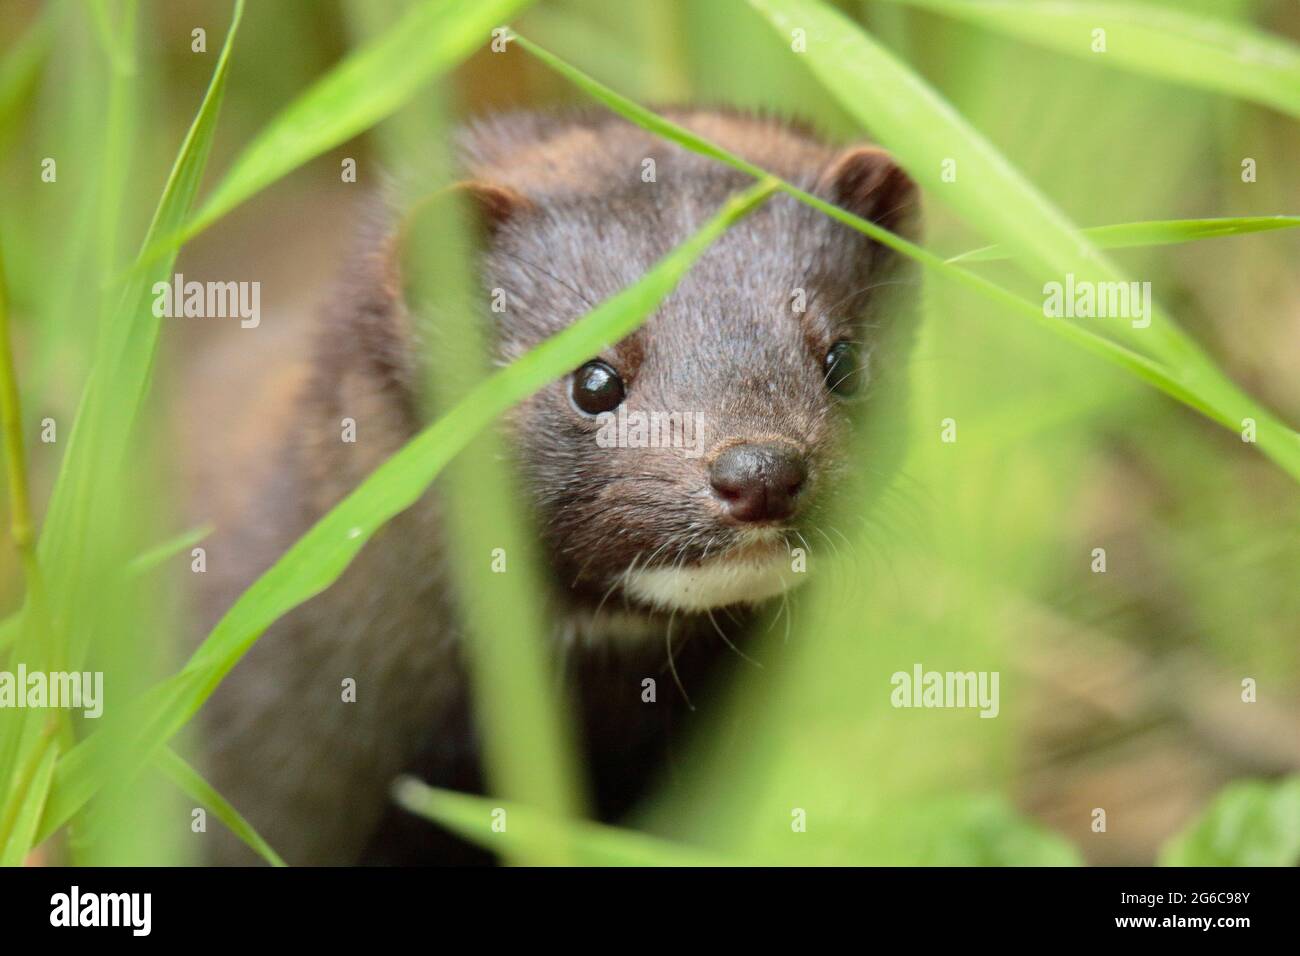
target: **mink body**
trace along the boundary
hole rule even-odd
[[[616,820],[665,775],[684,729],[716,712],[725,680],[743,663],[727,642],[744,647],[758,610],[789,582],[778,568],[683,577],[672,569],[728,567],[780,542],[782,562],[799,529],[809,532],[846,472],[863,470],[884,480],[895,463],[901,388],[890,381],[912,338],[911,310],[883,304],[900,265],[882,246],[788,197],[776,196],[717,241],[639,332],[599,356],[623,375],[629,407],[703,412],[707,454],[695,460],[670,449],[597,449],[591,423],[574,408],[569,378],[549,385],[517,409],[510,421],[520,474],[551,571],[556,653],[577,718],[598,816]],[[374,536],[336,584],[274,625],[234,669],[203,710],[208,773],[213,783],[290,864],[479,862],[487,857],[390,805],[389,788],[396,775],[413,771],[438,786],[480,791],[484,784],[459,646],[461,630],[436,486]],[[753,180],[605,114],[513,113],[473,125],[458,138],[466,178],[494,225],[479,267],[482,287],[507,289],[511,308],[493,320],[497,359],[510,361],[634,281]],[[350,262],[319,326],[307,378],[280,388],[280,412],[263,408],[269,438],[239,452],[264,466],[248,506],[221,523],[211,544],[202,607],[208,625],[309,526],[419,430],[422,368],[387,245],[381,238]],[[800,128],[736,114],[694,111],[673,114],[677,121],[804,188],[897,232],[917,228],[912,182],[878,149],[827,146]],[[709,468],[723,450],[757,440],[795,450],[806,467],[796,514],[760,533],[730,516],[710,489]],[[851,403],[828,391],[824,357],[838,339],[859,343],[867,388]],[[248,863],[255,859],[235,838],[215,828],[208,837],[211,862]],[[871,462],[855,462],[850,445],[853,419],[873,416]],[[676,680],[666,669],[665,628],[672,619]],[[657,703],[641,702],[641,680],[658,680]],[[358,422],[358,442],[339,440],[344,417]],[[357,701],[341,701],[341,679],[356,679]],[[234,453],[218,472],[248,473]],[[656,160],[655,183],[642,181],[645,158]],[[689,711],[675,685],[679,679],[698,711]],[[791,309],[796,289],[804,292],[806,311]]]

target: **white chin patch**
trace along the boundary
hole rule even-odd
[[[736,604],[755,604],[779,595],[801,582],[806,575],[793,572],[790,556],[782,549],[760,558],[720,558],[695,567],[642,569],[629,572],[625,577],[624,590],[633,599],[662,610],[692,612],[699,612]]]

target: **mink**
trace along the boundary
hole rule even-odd
[[[755,639],[755,622],[807,575],[793,570],[792,548],[815,547],[817,523],[854,479],[882,485],[899,462],[905,392],[901,375],[916,326],[909,295],[886,294],[915,283],[901,255],[792,197],[778,193],[715,241],[639,330],[525,400],[509,418],[513,464],[545,560],[564,706],[572,707],[597,817],[616,821],[670,776],[683,736],[708,719]],[[485,787],[459,635],[461,628],[435,485],[375,535],[334,585],[272,626],[219,686],[201,714],[209,779],[291,865],[485,862],[488,856],[391,804],[391,781],[412,772],[436,785],[480,793]],[[483,309],[497,361],[511,361],[632,283],[754,180],[724,163],[687,151],[608,113],[508,112],[472,122],[455,139],[465,189],[488,227],[475,270],[483,290],[507,289],[510,307],[500,316]],[[208,625],[306,529],[423,427],[424,366],[389,237],[373,229],[362,253],[349,258],[317,326],[306,380],[276,387],[274,405],[261,408],[265,436],[211,464],[217,476],[241,474],[240,456],[262,461],[265,478],[211,542],[200,615]],[[832,146],[798,123],[722,110],[674,110],[668,117],[807,191],[898,234],[916,236],[920,219],[916,186],[884,150],[872,145]],[[598,431],[619,413],[692,413],[692,447],[597,443]],[[228,832],[206,834],[210,863],[253,863],[256,858]],[[339,439],[342,418],[354,418],[364,437],[352,444]],[[641,700],[645,676],[659,680],[655,704]],[[341,678],[356,679],[357,700],[341,701]],[[647,157],[656,160],[653,182],[642,175]]]

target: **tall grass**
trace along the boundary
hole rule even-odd
[[[136,37],[157,11],[125,0],[82,29],[98,38],[108,117],[99,182],[78,208],[98,210],[91,236],[96,321],[75,327],[66,314],[31,337],[96,334],[72,430],[54,474],[36,549],[29,542],[18,381],[24,367],[0,360],[13,535],[26,566],[20,611],[4,627],[9,663],[54,670],[113,657],[120,672],[139,663],[135,634],[175,623],[151,604],[153,568],[197,539],[150,525],[133,486],[132,468],[149,462],[149,397],[161,327],[149,310],[148,289],[171,271],[180,249],[265,188],[389,117],[489,41],[490,30],[520,16],[518,46],[585,96],[666,139],[752,175],[756,182],[637,282],[519,360],[482,378],[447,376],[433,422],[320,520],[243,593],[188,660],[122,703],[99,730],[30,712],[4,713],[0,731],[0,855],[9,864],[72,823],[87,862],[131,852],[111,841],[130,791],[151,765],[232,828],[269,862],[280,858],[171,746],[229,671],[273,623],[334,583],[369,539],[464,453],[447,486],[460,515],[485,515],[510,497],[509,480],[483,436],[509,407],[641,325],[717,236],[779,190],[919,262],[929,276],[927,336],[915,369],[919,392],[908,478],[882,517],[845,508],[844,546],[868,562],[817,547],[812,591],[760,646],[779,666],[745,685],[725,707],[753,730],[745,743],[719,730],[698,743],[682,790],[645,808],[637,832],[570,823],[583,805],[564,720],[545,688],[545,638],[534,590],[513,578],[501,592],[489,577],[466,572],[474,684],[493,795],[489,802],[403,783],[398,800],[519,861],[700,862],[763,860],[976,863],[1075,862],[1077,852],[1012,811],[1004,785],[1033,714],[1020,705],[1003,721],[962,721],[962,715],[898,713],[886,705],[889,674],[919,660],[1008,673],[1023,691],[1032,676],[1006,633],[1006,621],[1074,627],[1047,598],[1055,584],[1029,556],[1057,553],[1063,483],[1094,462],[1090,443],[1129,416],[1189,437],[1146,450],[1167,471],[1216,469],[1225,448],[1130,380],[1148,384],[1236,435],[1253,420],[1258,440],[1231,454],[1263,453],[1291,479],[1300,479],[1300,436],[1213,357],[1214,348],[1175,320],[1176,304],[1160,308],[1146,330],[1045,318],[1035,290],[1067,273],[1105,282],[1136,276],[1100,250],[1266,241],[1300,221],[1275,209],[1206,218],[1219,210],[1141,206],[1140,214],[1083,229],[914,64],[853,19],[820,0],[754,0],[714,5],[665,3],[638,56],[636,91],[660,100],[663,85],[687,87],[678,59],[698,87],[746,85],[710,69],[708,25],[722,8],[790,86],[821,98],[808,112],[887,145],[925,189],[938,229],[921,247],[834,207],[659,116],[591,75],[616,73],[621,59],[600,43],[553,52],[530,40],[530,19],[559,42],[577,22],[601,39],[609,30],[590,5],[458,0],[414,1],[274,116],[198,199],[226,91],[237,71],[243,0],[231,4],[230,25],[135,260],[119,260],[139,158],[129,131],[144,123]],[[1087,59],[1081,27],[1101,17],[1116,55],[1089,63],[1255,101],[1295,115],[1295,45],[1234,21],[1168,13],[1146,3],[1019,5],[906,2]],[[0,135],[42,73],[55,15],[82,16],[52,4],[0,67]],[[1048,380],[1029,409],[965,367],[947,380],[927,365],[957,346]],[[414,273],[446,277],[466,272],[441,218],[409,250]],[[1250,517],[1270,580],[1285,580],[1295,541],[1268,531],[1276,516],[1265,509]],[[411,289],[424,314],[464,325],[469,310],[454,281]],[[518,532],[519,522],[477,520],[452,529],[467,553]],[[503,797],[518,804],[509,836],[490,833],[485,813]],[[391,141],[409,148],[421,136],[445,137],[437,119],[409,124]],[[938,421],[956,415],[967,438],[950,448],[933,440]],[[1242,619],[1228,603],[1203,610],[1211,631]],[[934,537],[899,526],[910,510],[935,523]],[[21,285],[23,306],[39,297],[29,254]],[[807,809],[814,826],[792,838],[790,808]],[[35,241],[6,223],[0,250]],[[953,43],[974,75],[982,46]],[[1295,677],[1295,659],[1267,664],[1281,681]],[[1167,859],[1192,863],[1191,839]],[[1011,531],[994,518],[1015,514],[1027,523]],[[1100,400],[1091,385],[1099,375],[1113,393]],[[979,325],[951,319],[984,311]],[[25,380],[24,397],[44,396]]]

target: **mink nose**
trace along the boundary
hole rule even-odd
[[[807,476],[807,469],[802,457],[794,447],[782,444],[741,444],[726,449],[712,464],[710,472],[711,484],[731,517],[742,522],[776,521],[786,519],[794,513],[797,496]]]

